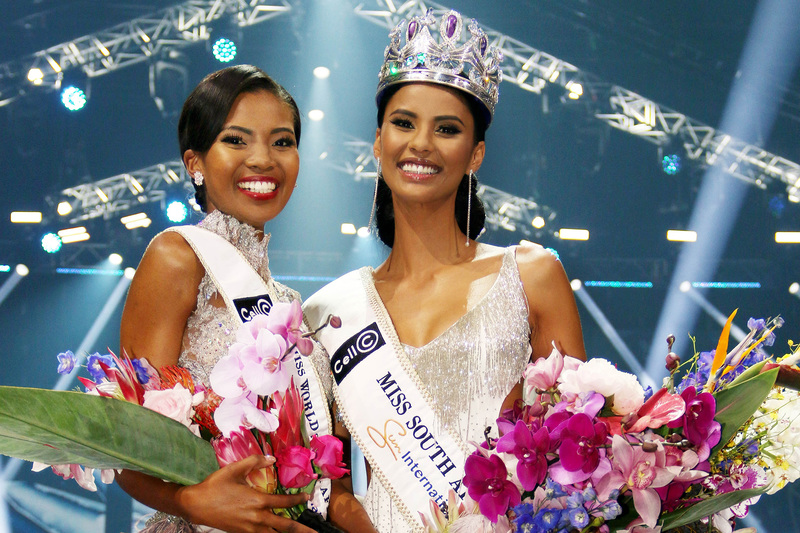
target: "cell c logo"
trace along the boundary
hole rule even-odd
[[[257,296],[235,299],[234,304],[243,322],[247,322],[251,320],[258,314],[264,315],[268,315],[273,305],[273,303],[269,295],[266,294]]]
[[[351,370],[369,355],[386,344],[378,328],[377,323],[373,323],[354,335],[346,341],[339,347],[331,358],[331,367],[335,381],[339,384],[348,375]]]

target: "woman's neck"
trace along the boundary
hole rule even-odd
[[[403,205],[399,202],[395,202],[394,210],[395,228],[394,243],[388,259],[379,269],[392,276],[426,275],[443,267],[459,264],[471,260],[475,254],[475,244],[466,245],[466,238],[459,228],[454,216],[454,207],[452,202],[445,202],[439,206],[433,207],[429,205]]]

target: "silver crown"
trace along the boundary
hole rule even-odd
[[[504,56],[498,48],[489,46],[488,38],[474,19],[467,25],[471,36],[463,45],[458,46],[463,30],[462,16],[453,9],[442,16],[438,30],[440,41],[435,41],[429,29],[436,21],[431,8],[424,15],[412,18],[407,25],[404,19],[388,34],[391,40],[384,53],[384,62],[380,71],[376,99],[380,102],[381,96],[386,88],[398,83],[420,81],[447,85],[464,91],[474,96],[485,106],[487,112],[487,124],[491,121],[499,95],[499,84],[503,78],[499,66]],[[406,44],[401,49],[401,36],[405,32]]]

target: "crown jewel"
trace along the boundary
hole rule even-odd
[[[397,83],[418,81],[442,84],[457,88],[475,96],[487,110],[487,125],[491,120],[499,95],[499,84],[502,79],[502,72],[499,67],[503,57],[499,49],[489,45],[488,38],[474,19],[468,25],[470,36],[463,45],[458,46],[463,30],[462,16],[452,9],[442,16],[438,30],[439,42],[434,39],[429,28],[434,27],[436,22],[431,8],[424,15],[412,18],[407,25],[404,19],[389,33],[390,43],[384,52],[384,61],[379,74],[379,82],[376,97],[378,101],[386,88]],[[406,44],[401,47],[401,37],[405,32]]]

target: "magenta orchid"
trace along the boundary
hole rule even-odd
[[[513,483],[508,480],[508,471],[502,460],[496,454],[487,458],[480,454],[472,454],[466,459],[464,483],[468,489],[469,496],[478,503],[481,513],[489,519],[492,523],[496,523],[499,517],[504,514],[510,506],[518,505],[521,500],[519,491]]]
[[[537,484],[541,484],[546,477],[548,464],[546,456],[551,447],[549,432],[547,428],[530,427],[520,420],[511,432],[507,433],[498,440],[496,449],[501,452],[513,454],[518,460],[516,472],[524,490],[533,490]]]

